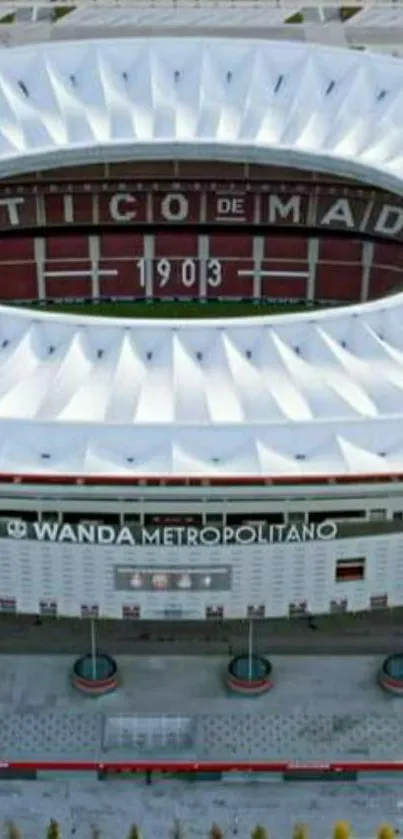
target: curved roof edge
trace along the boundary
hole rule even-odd
[[[21,320],[33,325],[42,322],[50,324],[60,323],[77,327],[83,326],[97,328],[113,327],[118,330],[133,329],[137,327],[148,328],[150,332],[165,329],[175,333],[190,329],[200,332],[204,329],[224,329],[242,327],[253,327],[289,325],[290,323],[305,324],[322,323],[342,318],[344,322],[371,314],[383,314],[389,310],[403,312],[403,291],[370,301],[335,305],[324,308],[315,306],[299,311],[282,311],[278,313],[229,317],[195,318],[183,318],[176,320],[169,318],[125,318],[121,316],[110,316],[80,313],[69,313],[42,309],[34,306],[13,306],[0,304],[0,324],[2,318],[12,317],[14,321]]]
[[[403,63],[391,57],[308,44],[185,37],[70,42],[17,47],[0,51],[0,177],[62,165],[74,165],[103,160],[178,158],[250,162],[311,168],[338,175],[346,175],[395,192],[401,192],[403,177]]]
[[[403,293],[385,300],[327,311],[265,317],[181,322],[93,318],[0,307],[0,481],[50,483],[133,483],[290,484],[403,480]]]

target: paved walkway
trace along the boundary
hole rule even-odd
[[[376,612],[353,616],[332,616],[315,619],[314,630],[305,619],[255,621],[254,646],[257,653],[270,651],[270,655],[339,655],[386,654],[403,648],[403,608],[384,613]],[[204,621],[191,623],[185,622],[103,621],[96,622],[98,647],[114,655],[227,655],[245,651],[248,643],[248,622],[240,620],[222,624]],[[0,615],[0,654],[61,654],[78,655],[88,651],[90,642],[89,622],[84,620],[46,619],[38,626],[34,618],[10,618]]]
[[[0,760],[25,759],[71,759],[75,757],[92,760],[125,759],[129,756],[195,760],[224,759],[319,760],[342,759],[400,759],[403,752],[403,701],[383,692],[376,680],[380,660],[377,656],[345,657],[290,656],[271,657],[275,687],[269,694],[253,700],[229,697],[223,684],[227,658],[186,656],[118,657],[122,687],[115,693],[97,700],[85,698],[71,688],[70,678],[73,658],[66,656],[0,656]]]
[[[271,694],[251,702],[226,697],[221,679],[226,659],[183,657],[118,657],[123,686],[116,694],[97,700],[85,699],[73,691],[69,682],[71,656],[5,656],[0,656],[0,755],[29,756],[52,756],[61,759],[67,748],[74,757],[88,756],[91,745],[101,747],[108,758],[123,750],[105,738],[106,724],[122,715],[149,720],[152,715],[181,713],[206,724],[207,749],[232,743],[236,758],[242,750],[249,756],[253,748],[269,751],[271,760],[280,754],[286,759],[313,759],[313,755],[351,756],[396,757],[403,755],[403,701],[384,694],[375,681],[379,657],[272,657],[276,687]],[[193,784],[165,779],[154,781],[151,788],[135,777],[123,782],[112,780],[103,782],[54,776],[51,782],[0,782],[0,820],[13,819],[29,839],[43,839],[47,822],[52,817],[60,821],[64,838],[89,839],[92,825],[99,825],[103,839],[126,836],[133,821],[140,826],[144,839],[168,839],[174,818],[182,820],[188,839],[205,839],[213,820],[230,836],[234,815],[239,816],[239,838],[246,839],[257,822],[266,826],[271,837],[290,839],[295,820],[310,823],[312,839],[330,837],[332,825],[339,818],[351,820],[355,837],[375,839],[377,825],[386,820],[403,829],[403,800],[400,777],[396,780],[349,783],[274,783]]]
[[[377,827],[386,820],[403,830],[403,810],[399,784],[309,784],[235,785],[231,787],[213,783],[187,784],[170,780],[158,782],[148,787],[132,778],[126,781],[92,782],[83,780],[50,782],[0,783],[0,820],[14,819],[27,839],[45,839],[47,821],[52,817],[58,819],[61,825],[63,839],[91,839],[91,826],[98,825],[102,839],[124,839],[128,836],[130,825],[136,823],[140,828],[144,839],[171,839],[173,819],[180,818],[186,839],[206,839],[213,821],[220,825],[226,839],[231,839],[235,814],[238,818],[238,839],[249,839],[252,830],[258,822],[266,827],[269,837],[276,839],[292,839],[292,825],[297,821],[309,823],[312,839],[328,839],[332,833],[332,826],[337,819],[347,819],[352,822],[353,834],[358,839],[375,839]]]

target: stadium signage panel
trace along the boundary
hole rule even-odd
[[[322,230],[336,230],[364,233],[403,240],[403,206],[397,197],[377,195],[357,188],[311,186],[294,184],[272,185],[265,190],[258,191],[256,184],[243,185],[235,193],[191,187],[161,191],[133,189],[125,185],[107,186],[108,190],[83,192],[81,184],[55,184],[49,192],[39,185],[35,186],[35,193],[27,187],[18,189],[18,194],[14,194],[7,187],[7,194],[0,192],[0,230],[49,226],[56,227],[99,224],[112,226],[204,224],[226,225],[231,224],[260,224],[270,227],[310,227]]]
[[[183,567],[179,566],[161,569],[161,567],[143,567],[136,565],[116,565],[114,569],[114,586],[116,591],[150,591],[154,592],[177,591],[230,591],[232,586],[232,570],[230,566],[212,566],[189,568],[184,571]]]
[[[199,528],[192,526],[143,527],[139,525],[112,526],[108,524],[84,523],[74,524],[45,521],[26,521],[22,519],[2,519],[0,523],[0,538],[58,543],[134,546],[189,547],[212,547],[218,545],[260,545],[278,543],[288,543],[332,540],[338,537],[338,524],[328,519],[318,524],[254,525],[227,526],[223,527],[207,526]]]

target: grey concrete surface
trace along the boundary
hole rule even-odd
[[[375,839],[377,828],[381,822],[389,822],[403,830],[403,798],[400,784],[307,784],[235,785],[231,787],[212,783],[188,784],[178,781],[162,780],[148,787],[133,778],[125,781],[96,782],[83,779],[25,783],[13,782],[0,783],[0,820],[14,819],[27,839],[44,839],[47,822],[52,817],[59,821],[64,839],[74,835],[76,839],[89,839],[93,825],[99,827],[102,839],[125,839],[131,824],[136,823],[140,828],[144,839],[171,839],[173,819],[179,819],[185,839],[206,839],[213,821],[218,824],[226,837],[232,837],[235,817],[238,821],[238,839],[247,839],[257,823],[263,824],[273,839],[291,839],[293,825],[297,820],[309,824],[312,839],[328,839],[332,834],[332,827],[337,818],[350,820],[355,839]]]
[[[294,760],[307,761],[400,759],[403,752],[403,700],[384,693],[376,680],[381,659],[376,656],[321,658],[310,656],[271,657],[275,687],[271,692],[253,700],[228,695],[224,679],[228,658],[122,656],[117,659],[121,687],[114,693],[96,700],[80,695],[71,686],[72,657],[67,656],[0,656],[0,760],[7,760],[115,760],[139,759],[206,760]]]
[[[54,712],[59,711],[86,713],[100,712],[107,714],[124,713],[153,714],[176,713],[188,714],[209,712],[222,713],[259,713],[294,714],[298,712],[315,713],[355,713],[360,710],[365,714],[390,715],[403,720],[403,699],[392,697],[377,685],[377,671],[383,656],[361,656],[325,658],[319,659],[315,656],[269,656],[273,666],[274,690],[252,701],[247,698],[229,698],[224,685],[224,674],[228,657],[215,657],[175,656],[169,659],[163,656],[120,656],[116,659],[120,670],[121,688],[114,693],[94,701],[82,695],[71,687],[70,676],[74,656],[0,656],[0,717],[10,713]]]
[[[403,650],[403,608],[384,612],[375,612],[356,615],[319,617],[314,621],[315,629],[311,629],[306,619],[267,620],[254,622],[254,651],[285,655],[339,655],[378,654]],[[203,621],[197,622],[178,621],[160,622],[98,620],[96,624],[97,646],[103,651],[115,655],[231,655],[243,652],[248,645],[248,621],[231,621],[220,623]],[[0,654],[62,654],[79,655],[88,651],[90,643],[90,627],[88,620],[72,619],[44,619],[40,626],[33,617],[10,617],[2,615],[0,619]]]
[[[272,657],[276,687],[272,693],[253,702],[228,699],[223,689],[221,674],[226,659],[203,658],[119,657],[123,685],[118,693],[94,702],[74,692],[69,683],[70,656],[0,656],[0,757],[11,749],[28,758],[27,749],[43,758],[57,745],[57,758],[63,758],[60,748],[70,748],[69,758],[87,756],[106,719],[186,711],[209,720],[216,727],[206,731],[208,748],[218,750],[217,728],[230,730],[234,757],[250,756],[252,750],[265,744],[272,760],[278,753],[290,760],[325,755],[357,757],[402,757],[403,701],[384,694],[376,683],[378,656],[321,658],[313,657]],[[356,839],[375,839],[377,826],[385,820],[403,830],[402,775],[383,781],[366,779],[356,783],[257,783],[238,778],[235,782],[191,784],[167,779],[154,780],[150,788],[136,775],[126,780],[97,781],[55,774],[52,780],[31,782],[0,781],[0,821],[14,820],[28,839],[43,839],[49,818],[56,818],[60,823],[63,837],[88,838],[94,825],[99,827],[103,839],[126,836],[133,821],[141,828],[144,839],[169,839],[173,819],[179,819],[186,839],[206,836],[214,820],[228,836],[237,817],[239,838],[246,839],[255,825],[261,822],[276,839],[291,839],[292,826],[297,820],[309,823],[312,839],[329,839],[335,819],[350,819]]]

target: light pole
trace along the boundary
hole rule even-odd
[[[251,617],[249,620],[248,645],[248,679],[250,683],[253,677],[253,639],[254,641],[253,634],[253,620]]]
[[[92,616],[90,620],[91,644],[91,656],[92,678],[95,682],[97,678],[97,649],[95,620]]]

